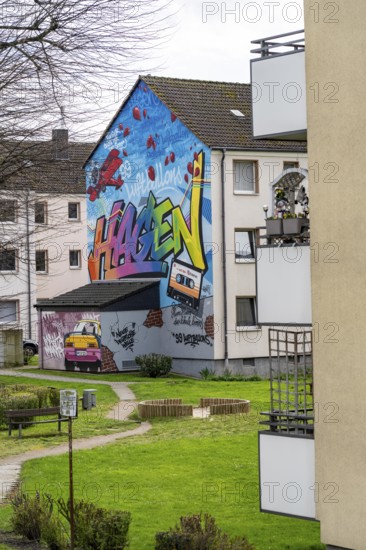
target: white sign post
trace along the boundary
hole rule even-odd
[[[74,550],[74,501],[73,497],[74,493],[73,488],[73,473],[72,450],[72,419],[77,417],[77,394],[76,390],[60,390],[60,415],[68,417],[69,449],[69,491],[70,513],[70,546],[71,550]]]

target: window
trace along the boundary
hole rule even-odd
[[[45,202],[39,202],[35,203],[35,223],[38,224],[46,224],[47,222],[47,206]]]
[[[292,169],[290,168],[295,169],[299,168],[299,162],[297,161],[284,161],[283,164],[283,170]]]
[[[0,202],[0,222],[10,222],[14,223],[16,222],[17,212],[17,201],[13,200],[3,200],[3,198]]]
[[[258,193],[258,169],[256,161],[234,161],[234,192],[239,193]]]
[[[36,272],[47,273],[48,271],[48,258],[47,251],[43,250],[40,250],[36,251]]]
[[[0,271],[16,271],[17,264],[16,259],[16,252],[18,252],[14,249],[8,249],[4,250],[4,249],[0,251]]]
[[[17,302],[15,301],[0,301],[0,324],[3,323],[17,322]]]
[[[249,261],[253,261],[255,258],[255,241],[254,237],[255,233],[254,230],[240,230],[238,228],[235,232],[235,263],[241,263]]]
[[[68,203],[68,219],[71,220],[79,220],[80,218],[80,203]]]
[[[251,326],[255,326],[256,324],[255,299],[256,298],[250,297],[236,297],[236,324],[237,328]]]
[[[69,264],[70,268],[80,268],[81,266],[81,251],[79,250],[70,250],[69,253]]]

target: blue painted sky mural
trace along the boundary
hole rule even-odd
[[[210,151],[149,88],[141,79],[136,88],[115,119],[88,163],[87,171],[88,233],[89,272],[91,280],[151,277],[161,277],[161,306],[165,307],[177,303],[183,303],[198,311],[202,299],[212,295],[212,260],[210,155]]]

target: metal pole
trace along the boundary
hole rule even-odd
[[[74,550],[74,502],[73,495],[74,497],[73,484],[73,472],[72,449],[72,418],[73,417],[69,416],[68,421],[69,446],[69,494],[70,516],[70,549]]]

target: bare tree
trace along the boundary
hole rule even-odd
[[[34,226],[34,212],[38,192],[42,192],[42,182],[49,177],[51,162],[55,171],[68,170],[64,181],[70,182],[80,177],[81,159],[72,160],[68,155],[68,144],[66,139],[63,152],[61,140],[50,141],[51,129],[58,126],[61,118],[63,127],[69,127],[74,140],[80,140],[80,136],[91,135],[96,126],[103,120],[105,125],[129,89],[138,70],[142,72],[152,69],[156,63],[152,56],[153,47],[166,40],[170,30],[170,0],[0,0],[0,201],[16,197],[18,205],[17,213],[19,225],[10,232],[6,216],[0,219],[0,252],[9,249],[17,252],[17,261],[22,267],[17,278],[30,282],[29,270],[34,268],[34,249],[36,240],[40,241],[40,228]],[[10,277],[3,276],[0,285],[0,298],[7,298],[15,292],[10,288]],[[55,227],[58,233],[69,230],[62,227],[62,214]],[[28,311],[31,307],[31,290],[28,284]],[[53,202],[54,217],[57,217],[57,200]],[[94,130],[93,141],[98,138]]]
[[[170,6],[168,0],[42,0],[0,0],[0,143],[16,140],[37,140],[49,133],[49,126],[59,119],[61,107],[65,107],[64,115],[67,126],[77,135],[82,131],[92,127],[103,117],[106,122],[117,105],[110,105],[123,94],[126,77],[130,88],[132,76],[138,71],[152,66],[152,46],[156,46],[167,38]],[[2,179],[9,173],[5,157],[11,155],[13,170],[16,158],[14,147],[10,147],[9,155],[2,153],[0,175]],[[33,146],[28,144],[29,155]]]

